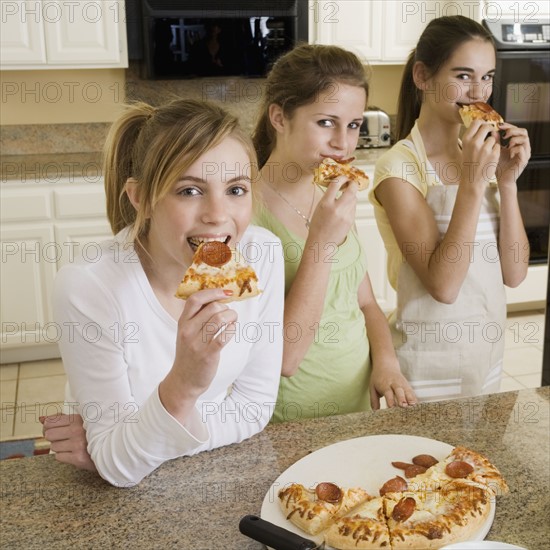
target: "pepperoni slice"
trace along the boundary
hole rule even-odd
[[[209,242],[203,243],[200,249],[200,253],[199,260],[213,267],[221,267],[231,260],[232,253],[230,248],[225,243],[218,241],[213,241]]]
[[[331,503],[337,503],[341,500],[342,496],[342,492],[340,488],[335,484],[330,482],[321,482],[316,487],[315,492],[319,500]]]
[[[446,474],[453,478],[465,478],[475,470],[469,463],[462,461],[453,461],[446,466],[445,470]]]
[[[411,478],[423,473],[425,473],[427,469],[425,467],[418,465],[414,464],[409,466],[404,470],[404,474],[406,478]]]
[[[438,460],[432,456],[427,454],[416,455],[412,460],[413,464],[421,466],[427,469],[436,464],[437,464]]]
[[[392,518],[397,522],[402,522],[407,520],[413,513],[416,507],[416,502],[414,498],[410,497],[404,497],[397,503],[393,509],[392,514]]]
[[[406,480],[399,476],[397,476],[387,481],[379,490],[381,497],[387,493],[398,492],[402,492],[407,490],[408,484]]]

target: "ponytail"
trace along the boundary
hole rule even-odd
[[[400,88],[398,104],[398,110],[396,122],[396,140],[404,139],[410,132],[414,124],[420,113],[421,101],[420,96],[420,92],[416,86],[413,77],[413,68],[416,61],[416,49],[413,49],[408,58],[405,67]]]
[[[137,212],[131,203],[125,191],[125,186],[128,179],[132,177],[136,177],[134,167],[134,153],[137,140],[142,129],[154,112],[154,108],[144,103],[139,102],[130,106],[112,126],[107,136],[104,148],[104,183],[105,187],[107,216],[113,232],[115,234],[136,222]]]

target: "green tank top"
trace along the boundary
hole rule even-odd
[[[358,289],[366,274],[366,259],[356,234],[352,229],[343,245],[335,247],[331,257],[332,265],[322,316],[319,322],[309,327],[315,334],[314,340],[295,375],[291,377],[281,377],[277,401],[272,422],[288,421],[370,410],[369,383],[371,368],[364,316],[359,306],[357,297]],[[285,262],[285,294],[289,291],[299,266],[305,241],[287,230],[285,226],[264,207],[259,207],[252,222],[269,230],[279,237],[282,243]],[[286,338],[299,338],[298,330],[288,326],[285,332]]]

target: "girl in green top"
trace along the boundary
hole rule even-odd
[[[286,292],[284,328],[285,338],[282,373],[273,421],[296,420],[379,408],[380,397],[384,396],[388,406],[407,406],[416,402],[414,393],[401,373],[394,351],[387,321],[375,300],[366,268],[366,260],[354,227],[357,186],[353,182],[340,192],[345,180],[341,178],[332,182],[326,190],[313,184],[314,168],[326,157],[344,159],[351,156],[356,146],[363,114],[367,103],[368,83],[364,66],[354,54],[334,46],[302,45],[277,60],[268,77],[260,115],[253,136],[260,163],[259,204],[254,222],[274,232],[282,241],[285,259]]]

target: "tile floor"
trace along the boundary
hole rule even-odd
[[[1,441],[41,436],[41,425],[38,419],[40,415],[56,414],[61,411],[64,394],[65,376],[61,360],[57,359],[17,364],[8,364],[0,365],[0,387],[1,391],[0,408],[1,417],[0,436]],[[504,359],[504,375],[501,386],[502,391],[539,387],[541,382],[544,324],[544,310],[537,310],[528,312],[510,313],[507,320],[506,347]]]

